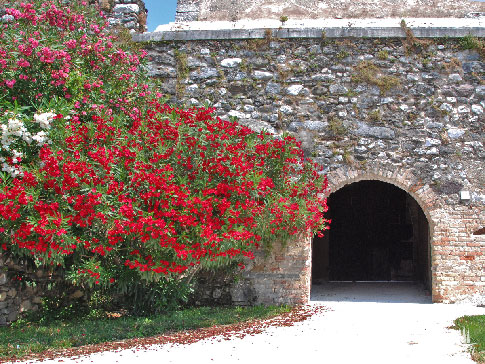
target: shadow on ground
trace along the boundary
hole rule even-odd
[[[421,284],[412,282],[327,282],[320,284],[313,284],[311,290],[311,297],[310,301],[313,303],[338,302],[366,302],[389,303],[403,303],[432,304],[430,293],[424,289]]]

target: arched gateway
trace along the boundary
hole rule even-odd
[[[251,282],[251,293],[257,302],[266,303],[275,302],[306,303],[309,299],[312,285],[328,281],[411,281],[421,283],[432,295],[434,302],[443,301],[437,270],[440,260],[435,258],[436,229],[440,221],[439,200],[430,187],[424,186],[408,171],[390,166],[376,164],[364,171],[345,166],[328,174],[329,184],[329,216],[332,220],[331,228],[323,238],[313,237],[303,237],[285,247],[277,247],[271,257],[258,256],[244,275],[247,281],[239,282],[239,288],[245,287],[247,296],[248,290],[247,282]]]
[[[431,294],[433,302],[479,301],[483,296],[480,291],[481,284],[474,284],[480,277],[476,271],[480,263],[481,251],[472,248],[479,244],[477,236],[473,235],[473,224],[466,226],[466,221],[472,221],[480,212],[470,208],[458,208],[452,212],[443,207],[440,199],[429,186],[425,186],[407,170],[375,164],[364,171],[347,167],[341,168],[329,173],[329,216],[332,220],[331,228],[323,238],[313,237],[302,237],[284,247],[278,247],[270,257],[258,256],[243,275],[243,279],[233,287],[233,297],[239,297],[241,303],[249,297],[259,303],[305,303],[309,300],[312,285],[328,281],[409,281],[421,283]],[[452,220],[462,215],[465,221],[457,223]]]
[[[315,236],[312,242],[312,287],[328,281],[409,281],[422,283],[427,290],[431,291],[432,284],[431,267],[431,241],[434,225],[429,212],[430,207],[425,201],[429,198],[411,181],[405,179],[406,173],[389,178],[387,171],[383,173],[350,173],[354,178],[341,180],[337,177],[333,188],[328,198],[328,218],[332,220],[331,229],[322,238]],[[343,175],[341,170],[333,176]]]

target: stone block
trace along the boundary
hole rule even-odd
[[[20,312],[24,312],[28,311],[32,308],[32,304],[30,300],[26,300],[22,302],[20,306]]]
[[[167,78],[172,77],[176,77],[177,75],[176,69],[174,67],[170,67],[164,66],[154,67],[153,65],[148,67],[148,76],[153,77]]]
[[[256,300],[256,292],[255,290],[248,281],[240,281],[232,285],[230,289],[231,298],[233,302],[238,303],[242,302],[250,304]]]
[[[7,320],[8,322],[12,322],[16,320],[18,316],[18,311],[14,311],[16,310],[12,311],[7,315]]]
[[[230,68],[234,68],[240,65],[242,61],[242,59],[240,58],[228,58],[221,61],[221,66],[223,67]]]
[[[253,77],[258,80],[269,80],[273,78],[274,76],[274,74],[270,72],[262,71],[254,71],[253,73]]]
[[[348,88],[342,85],[338,84],[331,84],[329,88],[330,93],[333,94],[339,95],[348,93]]]
[[[292,85],[286,89],[286,93],[289,95],[295,96],[299,94],[303,89],[304,88],[303,85]]]
[[[213,78],[218,76],[218,70],[215,68],[204,68],[199,71],[195,71],[190,73],[190,79],[195,80],[206,80],[210,78]]]
[[[394,139],[395,137],[395,133],[392,129],[385,127],[375,127],[366,125],[362,123],[356,131],[355,134],[359,136],[368,137],[372,137],[380,139]]]
[[[17,290],[15,288],[11,288],[8,292],[7,294],[8,296],[13,298],[14,297],[17,295]]]
[[[129,13],[134,13],[138,14],[140,10],[139,6],[135,4],[119,4],[114,7],[113,11],[115,14],[118,13],[126,14]]]
[[[280,93],[281,89],[281,85],[278,83],[268,82],[268,83],[265,89],[266,93],[271,94],[275,94],[275,95]]]

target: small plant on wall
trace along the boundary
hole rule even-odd
[[[344,124],[340,119],[335,116],[334,116],[329,119],[329,129],[332,135],[333,136],[337,138],[341,138],[345,135],[346,135],[348,131]]]
[[[354,69],[354,73],[352,76],[352,81],[358,83],[365,83],[375,85],[379,88],[382,95],[386,94],[388,92],[393,88],[400,86],[400,81],[397,77],[389,75],[383,75],[381,70],[371,61],[361,61]]]
[[[176,93],[178,97],[182,97],[185,91],[185,81],[189,75],[188,58],[186,53],[175,48],[174,52],[177,68],[176,67],[177,73],[177,78]]]

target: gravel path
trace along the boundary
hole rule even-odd
[[[93,354],[82,359],[66,359],[47,361],[43,363],[118,363],[122,364],[145,363],[225,363],[293,363],[303,361],[337,364],[355,363],[392,364],[408,363],[473,364],[457,330],[448,329],[455,318],[467,314],[485,314],[485,308],[463,305],[431,304],[429,296],[417,286],[406,283],[391,284],[387,283],[349,283],[345,284],[331,284],[313,287],[311,305],[323,305],[330,309],[292,327],[272,327],[259,334],[225,340],[217,337],[187,345],[168,345],[152,347],[148,350],[135,349]]]

